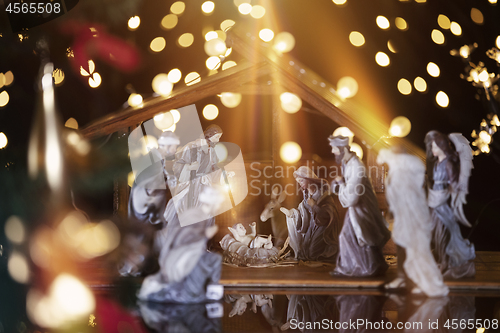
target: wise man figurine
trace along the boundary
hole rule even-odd
[[[354,276],[371,276],[383,274],[388,268],[382,253],[382,248],[390,237],[390,232],[378,206],[378,202],[370,180],[367,175],[366,168],[362,161],[350,150],[349,137],[339,136],[329,136],[329,142],[332,148],[332,152],[335,156],[337,164],[341,164],[342,176],[337,176],[331,184],[332,191],[337,195],[342,206],[348,209],[344,219],[344,224],[339,236],[339,255],[337,259],[336,267],[332,273],[333,275]]]

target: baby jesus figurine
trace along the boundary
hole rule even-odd
[[[235,239],[240,242],[246,245],[246,246],[250,246],[250,244],[254,239],[256,236],[256,222],[250,223],[251,233],[247,235],[247,231],[243,224],[239,223],[232,227],[228,227],[234,238]]]

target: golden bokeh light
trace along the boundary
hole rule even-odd
[[[132,16],[128,21],[128,29],[132,31],[137,29],[140,25],[141,21],[139,16]]]
[[[227,36],[225,32],[221,30],[217,30],[215,31],[217,34],[218,38],[224,41],[225,41]]]
[[[443,33],[440,31],[436,29],[433,29],[431,33],[431,37],[434,43],[438,44],[439,45],[444,43],[445,42],[445,38]]]
[[[377,52],[375,58],[376,61],[379,66],[384,67],[388,66],[390,63],[390,59],[386,53],[382,52]]]
[[[65,123],[65,127],[73,129],[78,129],[79,127],[77,120],[75,118],[71,117]]]
[[[220,25],[221,29],[224,31],[226,31],[235,24],[235,21],[230,19],[226,19],[228,20],[224,20]]]
[[[215,7],[215,6],[214,2],[210,1],[206,1],[202,4],[201,8],[203,12],[203,13],[208,14],[212,13],[214,11]]]
[[[102,79],[99,73],[95,72],[89,77],[88,81],[89,85],[91,88],[95,88],[99,87],[102,82]]]
[[[221,66],[221,62],[220,58],[216,56],[211,56],[213,57],[209,57],[206,61],[206,67],[211,70],[216,70]]]
[[[172,115],[174,119],[174,123],[178,123],[180,121],[181,117],[181,115],[179,111],[175,109],[171,109],[173,110],[170,110],[170,112]]]
[[[394,43],[390,40],[387,42],[387,46],[390,52],[395,53],[397,53],[397,49],[395,48]]]
[[[400,17],[397,17],[395,20],[395,24],[397,28],[404,31],[408,29],[408,26],[407,21]]]
[[[233,0],[233,4],[237,7],[240,7],[238,6],[244,3],[251,3],[251,0]]]
[[[443,91],[439,91],[436,95],[436,102],[440,107],[445,108],[449,106],[449,99],[448,95],[444,92]]]
[[[5,75],[2,73],[0,73],[0,88],[2,88],[5,84]]]
[[[201,79],[200,75],[196,72],[191,72],[187,74],[184,81],[187,86],[193,85],[200,82],[201,80]]]
[[[189,33],[183,33],[178,39],[178,43],[180,46],[185,48],[190,46],[192,45],[194,41],[194,37],[193,34]]]
[[[432,62],[429,62],[427,65],[427,71],[430,76],[434,77],[438,77],[440,74],[440,69],[438,65]]]
[[[362,147],[358,144],[353,142],[353,143],[350,144],[350,150],[355,153],[358,157],[360,159],[362,159],[364,155]]]
[[[158,142],[156,137],[152,135],[145,135],[138,141],[141,147],[141,151],[142,155],[146,155],[147,154],[153,149],[159,148],[158,147]]]
[[[179,82],[182,77],[182,73],[181,72],[178,68],[173,68],[175,69],[170,70],[167,77],[170,82],[175,83]]]
[[[259,19],[263,17],[265,15],[266,11],[264,7],[259,5],[254,5],[256,6],[253,6],[251,11],[250,13],[251,17],[256,18],[254,19]]]
[[[403,78],[398,81],[397,87],[400,93],[404,95],[407,95],[411,94],[412,89],[412,85],[411,84],[407,79]]]
[[[220,94],[221,103],[225,106],[229,108],[234,108],[238,106],[241,102],[242,98],[242,94],[240,93],[224,92]]]
[[[460,25],[456,22],[451,22],[450,26],[450,30],[454,35],[459,36],[462,34],[462,29]]]
[[[65,76],[64,72],[60,69],[54,69],[52,76],[53,76],[55,85],[57,86],[62,84],[64,80]]]
[[[472,21],[477,24],[481,26],[484,22],[484,17],[482,13],[479,9],[475,8],[472,8],[470,13]]]
[[[78,254],[83,258],[90,259],[106,254],[118,247],[120,240],[120,234],[116,225],[112,222],[108,220],[105,220],[98,223],[87,223],[77,232],[76,237],[79,241],[79,245],[77,249]]]
[[[162,96],[167,96],[172,92],[173,88],[173,83],[169,82],[168,75],[163,73],[160,73],[153,78],[152,83],[152,87],[154,92]]]
[[[358,89],[358,85],[357,81],[353,78],[349,76],[345,76],[347,77],[343,77],[338,81],[337,86],[337,94],[344,99],[354,97],[357,93]]]
[[[295,39],[294,37],[291,33],[287,32],[279,32],[274,39],[273,49],[281,53],[285,53],[290,51],[294,48],[295,44]]]
[[[205,40],[208,41],[212,39],[219,38],[219,37],[216,31],[210,31],[205,34]]]
[[[427,89],[427,84],[425,80],[421,77],[416,77],[414,80],[414,86],[417,91],[421,92],[425,92]]]
[[[21,244],[25,239],[26,231],[23,223],[19,217],[13,215],[8,218],[4,226],[5,236],[13,243],[17,244]]]
[[[158,52],[162,51],[165,47],[166,46],[166,42],[164,38],[162,37],[157,37],[153,39],[150,44],[150,49],[154,52]]]
[[[274,37],[274,32],[270,29],[266,28],[259,31],[259,38],[264,41],[267,42],[271,41]]]
[[[4,149],[7,146],[8,142],[7,136],[2,132],[0,132],[0,149]]]
[[[298,162],[302,156],[302,150],[300,146],[300,145],[295,142],[291,141],[286,142],[281,145],[280,149],[280,156],[283,161],[290,164]]]
[[[178,23],[178,19],[177,15],[173,14],[168,14],[162,19],[161,24],[162,28],[163,28],[167,30],[173,29]]]
[[[183,13],[184,12],[186,7],[185,3],[181,1],[177,1],[171,5],[170,10],[173,14],[179,15]]]
[[[12,84],[14,80],[14,76],[12,72],[13,71],[8,71],[4,74],[5,86],[8,86]]]
[[[13,280],[19,283],[24,284],[28,283],[30,279],[30,271],[28,262],[25,256],[19,252],[13,251],[10,256],[8,262],[7,266],[9,274]]]
[[[451,23],[449,18],[446,15],[440,14],[438,17],[437,21],[439,26],[443,29],[450,29],[450,27]]]
[[[497,2],[497,0],[487,0],[492,4],[496,4]]]
[[[128,100],[128,104],[132,107],[136,107],[141,105],[143,101],[143,97],[139,94],[133,93],[129,96]]]
[[[243,3],[238,6],[238,10],[241,14],[246,15],[250,14],[252,10],[252,5],[249,3]]]
[[[301,109],[302,105],[302,101],[298,95],[289,92],[285,92],[280,95],[281,108],[286,112],[292,114],[297,112]]]
[[[234,61],[230,60],[231,61],[226,61],[222,66],[222,70],[224,70],[228,69],[237,65],[238,64]]]
[[[129,172],[129,173],[127,177],[127,182],[128,186],[132,188],[135,182],[135,176],[133,172]]]
[[[216,144],[215,148],[214,148],[219,161],[219,162],[223,162],[227,159],[228,155],[228,151],[225,145],[224,144],[219,142],[219,143]]]
[[[207,104],[203,109],[203,116],[208,120],[214,120],[219,115],[219,111],[216,105],[212,104]]]
[[[415,0],[416,3],[426,3],[427,0]]]
[[[365,44],[365,39],[363,35],[360,32],[356,31],[352,31],[349,35],[349,40],[352,45],[357,47],[361,46]]]
[[[227,47],[225,43],[222,39],[218,38],[215,38],[205,42],[204,47],[204,49],[207,55],[211,56],[215,56],[224,55],[227,49]]]
[[[408,135],[410,133],[411,129],[411,123],[409,119],[403,116],[398,116],[393,119],[390,125],[389,131],[389,135],[393,137],[404,137]]]
[[[346,0],[332,0],[333,3],[337,5],[343,5],[348,1]]]
[[[335,129],[332,135],[335,136],[339,136],[339,135],[350,138],[349,139],[349,144],[352,144],[354,136],[354,133],[347,127],[339,127]]]
[[[384,30],[389,28],[390,27],[390,23],[388,19],[384,16],[379,15],[376,19],[376,23],[378,27]]]
[[[3,107],[5,107],[8,103],[10,98],[8,93],[6,92],[8,91],[2,91],[0,94],[0,108]]]

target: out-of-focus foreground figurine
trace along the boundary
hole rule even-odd
[[[383,149],[379,152],[377,163],[381,164],[385,163],[390,167],[386,181],[386,198],[394,217],[392,236],[394,242],[398,247],[398,277],[386,285],[386,289],[397,289],[406,287],[408,277],[416,286],[412,289],[412,293],[423,293],[431,297],[445,296],[449,292],[448,287],[444,284],[442,275],[435,261],[431,251],[431,239],[432,225],[423,185],[425,181],[425,166],[418,157],[405,153],[402,148],[396,147],[391,150]]]
[[[332,191],[338,195],[339,200],[343,207],[348,208],[344,221],[343,227],[339,237],[339,254],[333,275],[354,276],[370,276],[383,274],[388,268],[382,253],[382,248],[389,239],[390,235],[387,225],[378,206],[378,202],[370,180],[367,175],[366,167],[354,152],[350,151],[349,144],[349,137],[339,136],[329,136],[330,144],[337,163],[342,165],[343,177],[338,176],[332,183]]]
[[[434,255],[444,277],[456,279],[464,277],[471,277],[475,275],[475,267],[474,263],[475,255],[474,245],[462,237],[461,231],[458,222],[466,226],[471,227],[464,214],[463,206],[466,202],[465,198],[468,192],[468,182],[473,166],[472,160],[473,154],[468,140],[459,133],[452,133],[447,136],[437,131],[429,131],[425,138],[427,154],[428,200],[428,204],[431,209],[431,217],[434,227],[432,241]]]

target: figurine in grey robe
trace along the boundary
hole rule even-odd
[[[362,161],[349,148],[349,138],[342,136],[330,136],[329,141],[338,164],[341,163],[343,177],[338,177],[331,183],[332,191],[338,195],[340,203],[348,210],[345,216],[342,230],[339,237],[339,254],[335,269],[332,274],[350,276],[370,276],[383,274],[388,268],[382,253],[382,248],[390,237],[390,232],[378,206],[378,202],[370,180],[367,175],[366,168]]]
[[[463,206],[466,202],[465,197],[468,192],[468,182],[473,165],[472,161],[473,155],[468,140],[459,133],[452,133],[448,136],[436,131],[430,131],[426,136],[425,141],[427,149],[428,204],[431,209],[431,216],[434,227],[432,242],[434,255],[444,277],[456,279],[464,277],[471,277],[475,275],[475,267],[474,263],[475,253],[474,245],[462,237],[459,222],[466,226],[471,227],[463,212]]]
[[[283,207],[279,208],[286,216],[289,238],[289,243],[297,260],[334,262],[338,249],[338,237],[339,223],[337,210],[326,180],[317,177],[311,169],[305,166],[301,166],[293,175],[303,191],[303,200],[299,205],[297,209],[294,208],[289,210]]]
[[[377,164],[388,163],[389,171],[386,180],[386,198],[394,217],[392,236],[394,242],[398,247],[398,276],[393,281],[386,285],[386,289],[397,289],[406,287],[408,277],[416,286],[411,291],[415,294],[423,293],[431,297],[446,296],[449,292],[448,287],[444,284],[442,275],[435,261],[431,251],[431,239],[432,225],[424,188],[425,176],[425,167],[423,163],[418,157],[408,154],[401,147],[394,147],[390,150],[381,148],[377,160]]]

